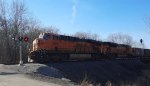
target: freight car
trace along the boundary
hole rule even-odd
[[[88,39],[81,39],[76,37],[61,35],[50,33],[43,33],[39,35],[39,38],[36,38],[33,42],[32,48],[33,48],[29,55],[29,62],[43,62],[58,61],[62,61],[79,60],[97,60],[106,59],[123,58],[135,58],[139,56],[141,56],[141,49],[136,48],[132,48],[132,47],[127,45],[114,43],[110,42],[104,42]],[[150,56],[149,53],[150,51],[145,49],[146,53],[145,55],[148,57]],[[144,54],[143,55],[144,57]]]

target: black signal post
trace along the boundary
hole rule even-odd
[[[140,39],[141,47],[141,58],[143,58],[144,52],[144,46],[143,39]]]

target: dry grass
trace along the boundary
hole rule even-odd
[[[87,76],[81,81],[80,85],[83,86],[150,86],[150,70],[148,69],[144,70],[142,70],[142,72],[141,76],[137,76],[137,77],[138,78],[133,81],[118,81],[117,84],[112,81],[107,81],[107,82],[103,84],[104,83],[98,84],[96,85],[92,83],[94,81],[89,81],[91,80],[87,78]]]
[[[93,86],[90,80],[85,79],[81,82],[81,86]]]
[[[87,76],[85,76],[85,78],[81,81],[80,86],[101,86],[101,84],[94,85],[92,82],[92,81],[89,80]]]
[[[121,81],[117,84],[112,83],[114,82],[108,81],[104,84],[106,85],[103,85],[99,84],[95,85],[91,82],[93,81],[91,81],[86,78],[84,78],[81,83],[80,85],[83,86],[150,86],[150,79],[142,78],[138,80],[135,82],[129,82]]]

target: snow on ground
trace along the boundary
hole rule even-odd
[[[49,67],[43,64],[24,64],[23,66],[13,65],[9,65],[5,66],[5,68],[10,69],[19,73],[36,73],[48,76],[59,78],[63,78],[63,74],[61,74],[61,72],[59,70],[52,67]]]
[[[13,65],[6,65],[0,64],[0,86],[11,86],[9,85],[14,86],[76,86],[72,84],[75,84],[70,82],[69,81],[69,80],[64,78],[60,71],[54,68],[46,66],[47,65],[41,64],[24,64],[23,66]],[[46,76],[51,76],[49,77]],[[27,83],[24,83],[25,82]],[[21,85],[22,84],[24,85]]]
[[[14,74],[16,75],[12,74],[5,74],[3,75],[4,74],[0,75],[0,86],[62,86],[60,85],[59,85],[51,83],[39,81],[29,78],[28,78],[24,76],[19,74]]]

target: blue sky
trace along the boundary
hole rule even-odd
[[[103,40],[107,40],[106,39],[109,34],[116,33],[120,33],[128,34],[133,37],[134,41],[138,41],[142,38],[143,39],[146,46],[146,47],[150,48],[150,27],[147,26],[150,21],[150,20],[147,19],[150,18],[150,0],[25,0],[26,4],[27,7],[30,13],[36,18],[41,21],[44,26],[54,26],[60,29],[61,32],[67,34],[73,34],[76,32],[82,32],[95,33],[99,35]]]

